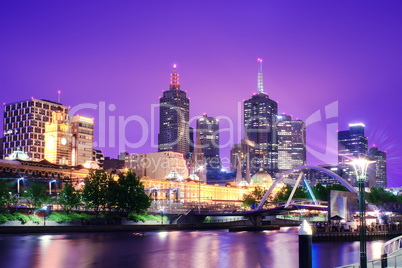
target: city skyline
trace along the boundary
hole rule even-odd
[[[264,60],[264,92],[278,102],[278,112],[289,114],[304,121],[317,111],[321,111],[321,121],[307,126],[307,145],[318,152],[325,153],[327,124],[337,123],[337,130],[345,130],[349,123],[365,122],[369,149],[374,144],[382,151],[387,151],[388,186],[401,186],[402,143],[397,137],[402,128],[395,123],[401,112],[397,102],[400,94],[402,52],[397,48],[402,46],[402,37],[397,34],[402,24],[397,11],[401,4],[393,1],[380,5],[372,1],[364,5],[343,3],[347,8],[316,2],[314,10],[296,2],[288,9],[285,5],[260,2],[244,4],[236,2],[227,9],[220,3],[207,2],[202,5],[193,4],[173,5],[161,3],[152,9],[144,4],[109,5],[105,2],[95,5],[81,4],[79,10],[65,3],[49,5],[42,9],[27,2],[24,7],[11,3],[1,3],[0,32],[6,41],[1,45],[0,82],[2,104],[31,98],[57,100],[57,91],[61,90],[61,104],[73,107],[84,103],[99,104],[105,102],[106,118],[124,116],[138,115],[150,122],[152,105],[158,103],[163,90],[167,90],[173,63],[177,63],[182,88],[190,99],[190,118],[206,113],[211,116],[228,116],[236,124],[243,121],[237,107],[257,91],[257,57]],[[87,108],[78,114],[95,118],[95,141],[99,141],[99,112]],[[233,141],[220,151],[221,157],[229,157],[230,146],[244,137],[242,126],[235,125],[242,131],[240,136],[235,130]],[[326,118],[325,106],[338,101],[337,117]],[[107,131],[105,148],[101,148],[106,156],[118,156],[118,148],[109,148]],[[148,142],[141,148],[127,151],[131,153],[157,152]],[[127,140],[138,140],[139,136],[132,132],[138,125],[127,125]],[[320,164],[319,160],[308,151],[308,163]],[[172,25],[160,23],[182,14],[182,21],[172,20]],[[159,129],[158,111],[154,110],[156,122],[155,138]],[[229,140],[227,133],[221,133],[221,144]],[[177,26],[177,34],[173,39],[169,28]],[[152,22],[151,14],[158,14],[158,20]],[[114,20],[101,21],[106,16],[111,16]],[[179,35],[183,43],[173,42]],[[221,120],[222,128],[228,127]],[[203,17],[208,12],[209,20]],[[290,12],[286,18],[280,16]],[[67,20],[71,15],[75,20]]]

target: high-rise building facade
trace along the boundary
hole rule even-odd
[[[292,166],[295,167],[306,165],[307,160],[306,153],[306,127],[305,123],[301,120],[292,120]]]
[[[254,150],[254,155],[251,160],[252,166],[251,172],[254,173],[258,172],[261,168],[272,175],[278,170],[278,150],[277,127],[277,119],[278,107],[277,102],[272,100],[263,92],[262,77],[262,60],[259,59],[258,88],[258,93],[253,95],[250,99],[244,101],[244,133],[245,139],[252,141],[255,145]]]
[[[205,114],[197,120],[197,135],[199,135],[200,142],[200,146],[204,155],[206,162],[207,170],[220,169],[221,166],[219,154],[219,119],[213,117],[209,117]]]
[[[373,147],[369,149],[369,156],[374,159],[375,163],[371,164],[370,168],[374,169],[375,173],[375,185],[376,187],[387,188],[387,175],[386,156],[386,152],[382,151],[379,151],[377,147],[373,146]]]
[[[368,138],[364,136],[364,131],[365,125],[361,123],[355,123],[353,124],[349,124],[349,130],[342,131],[338,131],[338,163],[340,167],[343,171],[342,177],[352,185],[357,187],[357,183],[355,177],[355,173],[351,163],[355,158],[363,157],[367,157],[368,145]],[[373,178],[372,174],[368,174],[368,177]],[[366,186],[370,185],[369,181],[367,181]]]
[[[293,168],[292,157],[293,148],[292,145],[292,123],[291,116],[285,115],[278,115],[277,132],[278,130],[278,166],[279,172],[283,172]]]
[[[45,134],[44,132],[45,140],[45,159],[51,163],[61,165],[72,165],[72,140],[71,127],[68,120],[68,114],[66,115],[63,109],[57,107],[56,111],[52,111],[52,121],[45,123]]]
[[[86,117],[77,115],[70,118],[71,125],[73,137],[72,140],[72,165],[83,165],[89,161],[93,161],[93,148],[94,126],[94,122],[93,118]]]
[[[243,139],[242,138],[241,143],[232,145],[232,147],[230,153],[230,166],[232,171],[237,171],[239,162],[240,160],[241,172],[243,178],[247,177],[246,176],[247,170],[247,162],[249,165],[250,172],[254,170],[253,174],[257,173],[258,171],[256,167],[252,166],[253,163],[250,163],[250,159],[253,159],[254,153],[254,143],[249,140]]]
[[[171,75],[170,89],[163,92],[163,97],[160,98],[160,131],[158,135],[158,152],[171,151],[181,153],[187,158],[189,157],[190,146],[189,141],[189,100],[186,95],[185,91],[180,90],[179,76],[176,72],[176,65],[174,65],[174,71]]]
[[[338,131],[338,164],[343,165],[349,164],[353,159],[358,157],[367,155],[368,145],[368,140],[364,134],[364,130],[365,126],[361,122],[356,124],[349,124],[349,130],[343,131]]]
[[[4,121],[3,128],[4,132],[3,157],[6,157],[10,155],[19,148],[29,156],[32,161],[39,161],[45,159],[45,138],[44,134],[45,130],[45,123],[51,121],[53,112],[60,108],[68,118],[69,108],[59,103],[46,100],[39,100],[33,98],[26,100],[10,103],[4,105]]]
[[[278,166],[279,172],[283,172],[298,166],[302,166],[306,164],[306,147],[305,142],[306,138],[305,123],[300,120],[292,120],[292,117],[288,115],[278,115],[277,132],[278,130]]]

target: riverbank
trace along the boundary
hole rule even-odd
[[[314,233],[312,238],[313,242],[324,241],[360,241],[360,236],[359,232],[325,232],[321,233]],[[399,231],[378,231],[368,232],[366,233],[366,237],[367,241],[390,239],[402,235],[402,230],[397,230]]]

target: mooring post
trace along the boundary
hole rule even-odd
[[[298,234],[299,236],[299,268],[312,268],[312,231],[311,227],[305,219],[300,227]]]

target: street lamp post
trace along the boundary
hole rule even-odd
[[[351,164],[353,165],[355,171],[356,177],[359,187],[359,216],[360,224],[359,222],[360,232],[360,268],[367,268],[366,242],[366,232],[365,211],[364,184],[366,180],[367,169],[371,161],[363,158],[353,160]]]
[[[52,191],[51,187],[51,183],[53,182],[56,182],[55,178],[54,180],[50,180],[49,183],[49,196],[53,196],[52,195],[51,189]]]
[[[199,176],[198,180],[199,178],[199,200],[198,211],[200,214],[201,202],[201,179]],[[197,169],[201,171],[201,175],[202,174],[204,167],[205,166],[201,166]]]
[[[17,187],[18,199],[20,196],[20,181],[24,179],[23,177],[18,179],[17,180]]]

